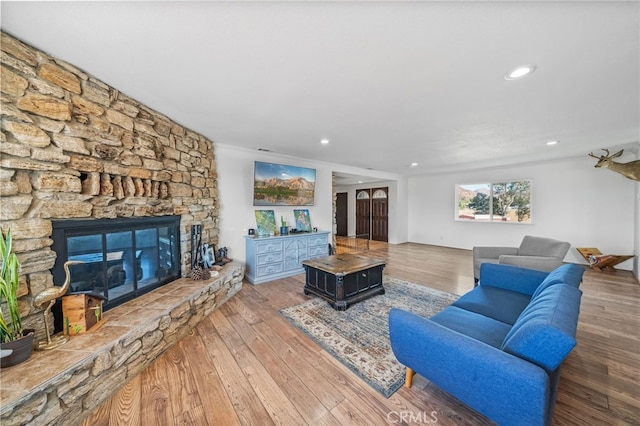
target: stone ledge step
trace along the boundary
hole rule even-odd
[[[218,275],[209,279],[196,281],[186,278],[181,278],[104,313],[103,324],[99,329],[77,336],[72,336],[68,343],[50,351],[34,352],[29,360],[16,366],[3,369],[0,387],[0,425],[22,424],[28,422],[47,424],[73,418],[85,417],[104,400],[152,362],[163,352],[187,334],[200,321],[241,289],[245,266],[235,261],[226,265]]]

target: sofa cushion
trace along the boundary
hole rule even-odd
[[[515,323],[519,316],[530,301],[530,296],[525,294],[490,286],[481,285],[461,296],[458,300],[453,303],[453,306],[483,315],[510,325]]]
[[[523,311],[505,338],[500,349],[504,351],[532,362],[540,366],[550,373],[557,369],[576,344],[575,337],[579,311],[580,300],[582,293],[578,288],[565,284],[557,284],[546,287],[538,294]]]
[[[499,264],[490,264],[486,263],[481,265],[479,286],[488,286],[510,290],[516,292],[522,293],[530,297],[550,273],[516,266]]]
[[[523,256],[542,256],[555,257],[561,260],[563,260],[570,247],[570,243],[566,242],[544,237],[526,235],[524,236],[519,248],[517,254]]]
[[[497,348],[501,348],[500,347],[511,326],[486,316],[453,306],[450,306],[428,319],[450,329]]]
[[[533,294],[531,298],[536,298],[543,290],[552,285],[562,283],[570,285],[578,288],[582,280],[582,277],[584,273],[584,268],[574,264],[564,264],[549,273]]]

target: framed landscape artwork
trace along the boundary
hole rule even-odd
[[[254,169],[253,206],[314,206],[316,169],[255,161]]]

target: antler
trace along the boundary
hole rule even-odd
[[[592,152],[588,154],[590,156],[597,159],[602,160],[606,159],[611,156],[608,149],[601,149],[606,152],[606,155],[598,156],[593,154]]]

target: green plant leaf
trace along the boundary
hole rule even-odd
[[[21,338],[23,333],[22,324],[17,294],[19,285],[19,263],[16,255],[12,251],[12,234],[10,228],[5,235],[0,228],[0,261],[2,262],[0,266],[0,303],[5,303],[9,316],[8,323],[1,308],[0,309],[0,342],[7,342]]]

